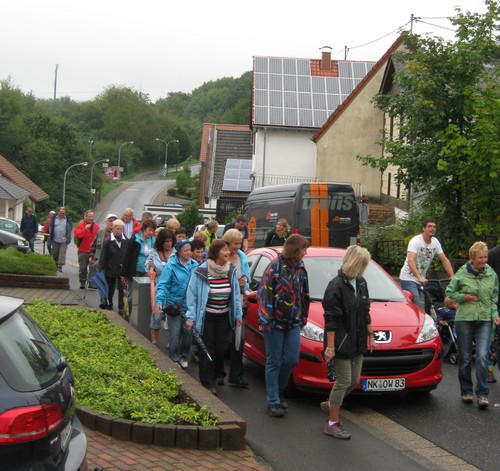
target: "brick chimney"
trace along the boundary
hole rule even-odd
[[[322,51],[320,70],[331,70],[332,68],[331,55],[332,48],[328,46],[325,46],[319,49],[323,50]]]

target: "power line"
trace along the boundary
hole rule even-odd
[[[455,30],[455,29],[442,26],[424,21],[421,20],[423,19],[416,17],[413,19],[417,22],[418,22],[429,25],[434,27],[439,28],[450,31],[454,32]]]

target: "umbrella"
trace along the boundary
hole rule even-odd
[[[235,338],[234,347],[236,351],[239,351],[240,349],[241,339],[242,329],[242,325],[240,324],[241,325],[237,325],[235,329]]]
[[[125,277],[121,277],[121,281],[123,289],[123,306],[124,304],[123,311],[123,315],[126,320],[128,319],[129,315],[129,293],[128,288],[129,288],[127,279]]]
[[[199,333],[193,325],[192,329],[191,330],[193,337],[198,344],[199,346],[202,350],[207,356],[210,361],[214,361],[213,360],[208,351],[206,346],[203,341],[200,334]],[[185,311],[180,306],[181,312],[184,322],[186,321]]]
[[[156,295],[155,284],[156,272],[155,272],[153,267],[151,265],[148,275],[150,279],[150,295],[151,311],[153,314],[156,310]]]
[[[101,297],[104,299],[108,300],[108,304],[109,304],[108,295],[108,285],[106,280],[104,271],[96,271],[94,275],[92,276],[91,281],[97,288]]]

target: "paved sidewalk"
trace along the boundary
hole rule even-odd
[[[85,429],[88,440],[88,470],[93,470],[97,467],[103,468],[105,471],[142,470],[158,471],[163,470],[187,470],[192,471],[219,470],[260,471],[272,471],[271,467],[253,453],[250,448],[240,451],[226,451],[222,450],[210,451],[191,450],[144,445],[118,440],[89,429]],[[34,299],[38,299],[50,301],[55,304],[59,304],[86,307],[86,303],[70,290],[47,290],[24,288],[12,288],[0,287],[0,294],[23,298],[26,304],[32,304]]]

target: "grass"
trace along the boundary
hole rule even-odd
[[[48,255],[43,255],[29,252],[25,254],[12,247],[8,247],[8,248],[0,250],[0,270],[2,273],[6,273],[30,275],[37,275],[52,276],[56,275],[57,268],[53,259]]]

